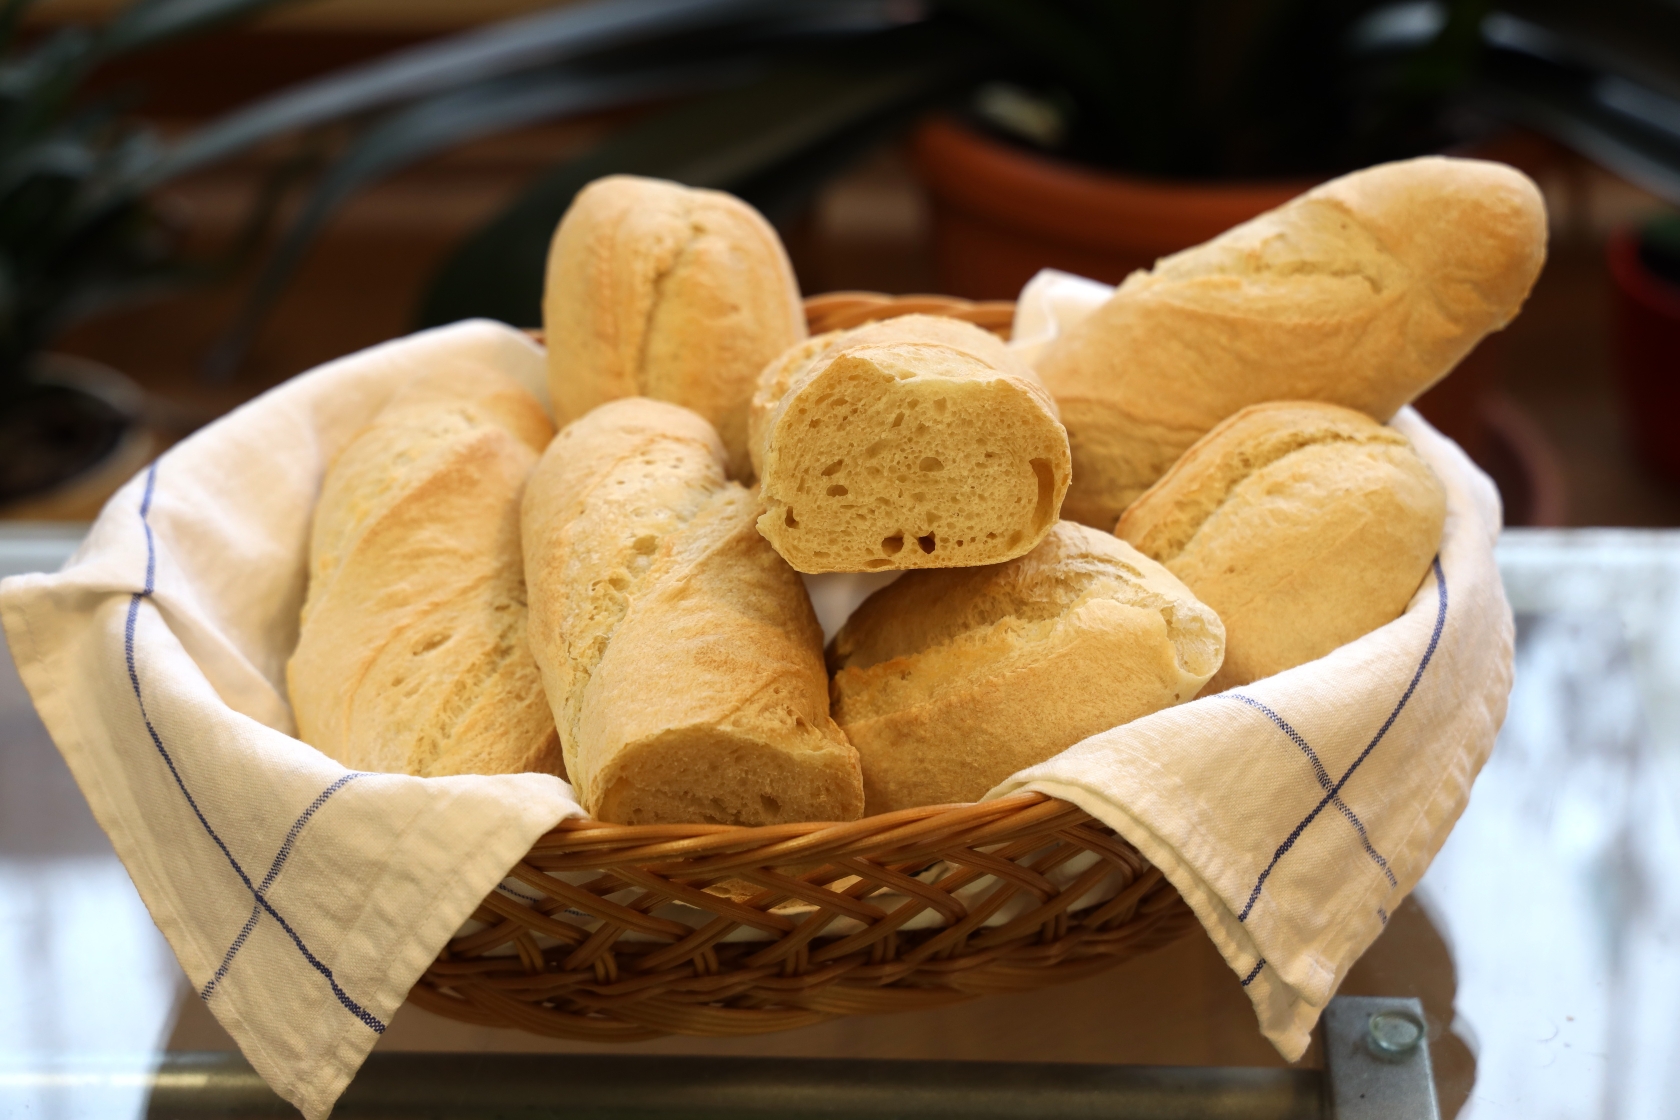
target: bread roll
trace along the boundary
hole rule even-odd
[[[1226,660],[1206,691],[1222,691],[1310,661],[1399,617],[1422,581],[1441,542],[1445,517],[1445,489],[1402,434],[1350,409],[1314,402],[1279,402],[1251,407],[1226,420],[1194,445],[1169,472],[1126,511],[1115,531],[1145,554],[1159,561],[1219,614],[1226,627]]]
[[[800,579],[754,530],[755,504],[748,490],[724,480],[724,452],[711,426],[689,410],[639,397],[610,403],[564,429],[545,453],[525,493],[523,527],[532,606],[530,639],[560,733],[569,774],[581,803],[598,819],[629,824],[700,822],[754,825],[857,818],[863,807],[858,757],[830,717],[819,627]]]
[[[534,397],[505,374],[478,364],[453,364],[420,376],[399,393],[330,465],[314,515],[308,585],[297,646],[286,668],[289,690],[300,737],[347,767],[427,776],[538,771],[563,774],[558,738],[525,637],[527,618],[519,523],[521,489],[554,430]]]
[[[752,404],[751,438],[763,506],[758,528],[794,568],[809,573],[965,566],[1003,562],[1031,550],[1053,527],[1071,475],[1067,439],[1052,401],[1035,375],[989,332],[956,320],[914,314],[807,341],[765,368]]]
[[[976,801],[1001,780],[1099,732],[1193,697],[1219,666],[1225,637],[1220,619],[1169,572],[1111,535],[1064,520],[1028,555],[1001,565],[909,574],[871,596],[849,619],[829,647],[835,715],[862,757],[866,808],[873,813],[926,804]]]
[[[727,448],[732,477],[751,480],[746,441],[746,412],[759,370],[807,333],[794,273],[776,233],[755,209],[729,194],[618,174],[591,183],[578,194],[554,233],[548,260],[543,309],[553,401],[562,426],[610,399],[639,395],[670,401],[695,410],[714,425]]]
[[[1524,174],[1498,163],[1430,157],[1378,166],[1331,181],[1198,247],[1164,258],[1149,272],[1133,273],[1105,305],[1048,347],[1037,368],[1060,406],[1072,447],[1075,477],[1064,511],[1070,517],[1104,529],[1186,449],[1219,421],[1248,405],[1270,400],[1319,400],[1355,408],[1382,422],[1442,377],[1485,335],[1513,319],[1537,277],[1546,253],[1546,217],[1540,192]]]

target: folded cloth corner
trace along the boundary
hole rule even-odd
[[[518,332],[497,324],[467,321],[354,354],[287,382],[179,443],[109,501],[83,545],[59,573],[17,576],[0,583],[0,616],[23,682],[88,802],[196,990],[266,1082],[313,1120],[326,1116],[421,973],[536,839],[563,818],[584,815],[564,781],[542,774],[426,778],[352,772],[293,737],[283,669],[296,638],[313,505],[327,464],[409,376],[436,363],[486,360],[538,388],[545,374],[542,352]]]
[[[1422,875],[1466,805],[1469,792],[1502,724],[1512,680],[1514,627],[1492,550],[1502,520],[1497,491],[1460,449],[1407,407],[1390,422],[1412,442],[1446,487],[1448,511],[1440,553],[1401,617],[1318,660],[1250,684],[1168,709],[1089,738],[1041,764],[1015,774],[986,796],[1033,790],[1073,802],[1120,833],[1163,872],[1196,914],[1252,999],[1262,1032],[1293,1062],[1306,1050],[1312,1028],[1344,976]]]

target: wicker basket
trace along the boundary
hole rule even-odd
[[[1125,841],[1073,805],[1030,792],[980,804],[916,808],[839,824],[810,823],[754,828],[708,825],[621,826],[595,821],[566,821],[540,839],[475,913],[474,928],[451,941],[409,995],[417,1006],[467,1022],[595,1041],[636,1041],[666,1034],[743,1035],[805,1026],[841,1015],[925,1009],[993,992],[1024,990],[1087,976],[1172,941],[1196,924],[1172,886]],[[960,317],[1007,336],[1013,305],[924,296],[895,298],[867,293],[832,293],[805,302],[813,333],[918,311]]]

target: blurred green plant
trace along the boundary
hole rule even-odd
[[[1494,70],[1555,90],[1559,51],[1523,30],[1560,16],[1526,9],[1567,0],[1422,0],[854,0],[588,0],[431,42],[278,93],[213,123],[163,155],[140,185],[155,185],[274,137],[350,122],[349,139],[329,162],[271,253],[245,307],[208,361],[213,373],[235,370],[265,314],[338,206],[369,183],[451,146],[542,121],[640,103],[652,110],[592,151],[539,177],[508,209],[462,243],[434,279],[419,314],[424,324],[483,314],[523,325],[537,322],[546,240],[577,189],[598,174],[632,172],[734,191],[776,219],[796,211],[828,176],[938,104],[985,128],[1063,158],[1170,178],[1327,175],[1376,161],[1443,148],[1458,139],[1463,102],[1498,103],[1487,77]],[[1679,136],[1656,142],[1657,163],[1680,169]],[[186,7],[238,7],[240,0],[172,0]],[[1656,0],[1602,0],[1617,7],[1652,7]],[[1558,114],[1579,120],[1580,96]]]
[[[356,126],[272,251],[251,299],[210,362],[222,372],[234,367],[266,311],[335,209],[366,184],[450,146],[538,121],[664,98],[679,102],[535,184],[517,205],[459,253],[430,296],[425,317],[441,320],[469,307],[529,320],[545,237],[577,188],[597,174],[629,170],[737,191],[773,213],[795,207],[825,176],[929,105],[999,75],[1027,82],[1039,99],[1064,115],[1053,150],[1089,162],[1160,174],[1292,173],[1346,167],[1370,154],[1429,144],[1434,99],[1463,84],[1477,46],[1473,30],[1486,0],[1456,0],[1438,25],[1372,34],[1369,15],[1383,6],[1342,0],[1208,0],[1162,5],[1143,0],[949,0],[934,9],[896,0],[627,0],[571,5],[414,48],[268,97],[167,146],[124,113],[117,98],[87,99],[86,80],[111,59],[253,14],[285,0],[136,0],[102,29],[65,28],[25,47],[18,23],[30,0],[0,0],[0,358],[0,404],[29,386],[31,357],[63,326],[93,311],[193,279],[222,274],[244,254],[187,262],[150,198],[158,186],[277,137],[351,120]]]
[[[943,8],[1012,47],[1003,74],[1062,118],[1048,137],[1011,127],[1009,119],[977,106],[979,119],[1016,138],[1086,164],[1174,178],[1295,176],[1334,173],[1387,158],[1431,150],[1455,139],[1442,111],[1474,78],[1481,51],[1479,28],[1488,0],[1455,0],[1423,5],[1339,0],[1189,0],[1167,4],[1141,0],[943,0]]]
[[[1372,163],[1451,147],[1494,125],[1515,122],[1538,129],[1680,205],[1680,6],[1669,0],[1102,0],[855,0],[853,29],[814,60],[787,59],[750,82],[651,115],[576,161],[555,169],[459,247],[436,276],[419,314],[425,325],[481,314],[527,325],[538,321],[543,257],[549,235],[577,189],[595,175],[626,170],[735,191],[779,218],[793,209],[847,153],[902,128],[934,102],[1017,144],[1090,165],[1176,179],[1328,176]],[[842,111],[847,74],[864,80],[897,73],[899,95]],[[711,149],[738,154],[727,161],[702,158]]]
[[[32,0],[6,0],[0,7],[0,401],[27,384],[30,357],[65,324],[96,310],[179,281],[191,273],[176,254],[174,232],[147,197],[167,148],[151,130],[126,117],[120,96],[87,97],[89,77],[106,62],[270,8],[280,0],[141,0],[124,9],[103,29],[62,28],[29,44],[20,33],[20,18]]]
[[[369,182],[452,145],[542,120],[749,84],[790,54],[902,23],[854,0],[816,0],[791,6],[774,0],[621,0],[573,5],[427,43],[266,97],[169,144],[131,116],[132,102],[119,95],[89,96],[89,80],[108,62],[170,40],[233,22],[287,0],[134,0],[100,29],[70,27],[33,37],[23,33],[21,18],[33,0],[0,0],[0,503],[47,487],[109,452],[133,418],[48,369],[39,357],[56,333],[94,312],[188,283],[227,275],[255,249],[285,179],[280,174],[254,207],[244,235],[212,258],[190,258],[154,200],[159,187],[284,135],[301,137],[304,152],[330,126],[350,135],[326,161],[302,207],[273,248],[244,312],[211,360],[222,372],[234,368],[260,318],[335,207]],[[840,113],[818,111],[825,140],[878,109],[883,95],[895,105],[921,86],[914,78],[864,90],[828,88]]]
[[[98,68],[113,59],[244,17],[274,4],[278,0],[138,0],[97,31],[73,26],[30,38],[20,25],[31,0],[5,0],[0,5],[0,501],[39,490],[102,456],[115,444],[129,419],[105,399],[53,377],[38,361],[39,351],[55,334],[80,317],[184,281],[200,268],[181,260],[174,231],[147,196],[167,148],[152,131],[128,119],[119,96],[88,97],[86,85]]]
[[[546,240],[576,190],[596,175],[626,170],[735,191],[779,218],[805,197],[799,190],[766,190],[778,180],[815,186],[810,168],[833,149],[824,128],[880,140],[937,102],[1011,141],[1087,164],[1161,176],[1293,176],[1334,172],[1385,158],[1437,149],[1452,141],[1442,108],[1474,77],[1486,0],[1417,5],[1365,0],[942,0],[925,5],[853,5],[898,13],[901,24],[851,36],[822,55],[770,70],[754,83],[672,107],[610,138],[601,149],[551,173],[460,247],[438,274],[420,311],[423,324],[480,314],[526,324],[536,322]],[[861,85],[885,76],[908,93],[873,106],[874,127],[860,132],[853,120],[824,124],[824,109],[852,83]],[[757,158],[721,165],[702,156],[708,150],[749,151]],[[805,137],[803,145],[766,143],[792,133]],[[904,81],[915,74],[923,80],[912,92]]]
[[[63,326],[86,313],[182,282],[225,274],[254,247],[277,187],[254,207],[248,234],[215,260],[184,260],[178,239],[150,200],[168,182],[283,136],[325,156],[298,210],[267,251],[251,296],[208,362],[213,373],[235,370],[263,317],[340,204],[377,179],[460,143],[547,120],[639,104],[650,110],[588,153],[540,175],[512,205],[460,245],[435,278],[419,314],[425,324],[484,314],[525,326],[536,322],[549,233],[578,189],[597,175],[626,171],[734,191],[776,219],[794,213],[828,177],[938,104],[1024,146],[1095,165],[1175,178],[1329,174],[1374,161],[1439,148],[1457,138],[1456,109],[1466,102],[1539,127],[1680,202],[1680,7],[1648,0],[1177,0],[584,0],[423,44],[275,93],[167,145],[127,116],[127,102],[86,98],[87,79],[107,60],[249,15],[286,0],[135,0],[101,30],[67,29],[27,42],[18,29],[29,0],[0,0],[0,501],[29,483],[9,466],[29,408],[62,391],[34,376],[34,357]]]
[[[468,140],[547,120],[630,104],[653,103],[654,110],[591,152],[540,177],[506,213],[461,247],[428,296],[423,316],[430,323],[481,314],[527,325],[535,322],[548,236],[576,190],[600,174],[631,172],[733,191],[776,218],[798,206],[828,177],[987,70],[997,49],[971,28],[931,14],[913,0],[592,0],[421,46],[289,91],[248,109],[188,147],[216,151],[224,134],[238,141],[244,128],[285,120],[293,127],[317,123],[320,108],[353,100],[384,112],[364,118],[364,126],[314,187],[295,222],[282,235],[250,299],[208,362],[213,374],[236,368],[258,326],[319,231],[342,201],[384,175]]]

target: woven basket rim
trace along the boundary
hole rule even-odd
[[[759,826],[695,823],[623,825],[587,817],[563,820],[534,842],[531,851],[538,854],[546,847],[561,847],[572,853],[595,847],[612,850],[612,862],[648,863],[674,860],[691,861],[704,856],[725,856],[732,852],[753,850],[756,860],[772,858],[779,862],[795,862],[803,849],[841,850],[863,844],[875,850],[889,843],[912,848],[916,840],[986,824],[1055,799],[1036,791],[1022,791],[987,801],[930,805],[865,816],[851,821],[796,822]]]
[[[1016,304],[1013,300],[976,301],[953,296],[925,293],[897,295],[857,290],[839,290],[806,297],[804,306],[808,327],[813,334],[854,327],[865,323],[908,314],[933,314],[968,321],[1008,339]]]

